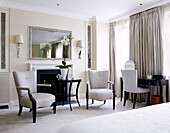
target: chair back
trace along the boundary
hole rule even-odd
[[[135,92],[135,91],[137,88],[137,70],[121,70],[123,81],[123,85],[124,91],[131,92]]]
[[[90,85],[91,87],[91,89],[104,88],[108,88],[109,73],[109,71],[107,70],[98,71],[94,70],[89,70],[88,72]]]
[[[36,84],[35,81],[36,81],[35,78],[35,73],[34,71],[30,71],[18,72],[14,71],[13,74],[16,87],[18,87],[16,86],[26,87],[30,89],[31,93],[33,93],[37,92]],[[21,90],[17,89],[17,91],[19,99],[20,101],[20,98],[24,95],[28,94],[28,92],[24,90]]]

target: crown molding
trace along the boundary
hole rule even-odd
[[[53,10],[46,8],[39,7],[37,6],[33,6],[22,4],[11,2],[7,2],[3,0],[0,1],[0,6],[8,8],[10,8],[22,10],[28,11],[41,13],[53,15],[64,17],[73,18],[73,19],[86,20],[87,18],[86,16],[78,15],[74,15],[70,13],[63,12],[58,10]]]
[[[113,22],[128,18],[130,16],[137,13],[147,10],[154,7],[159,6],[165,5],[170,3],[170,0],[154,0],[156,1],[146,4],[142,5],[139,9],[139,7],[137,8],[131,9],[133,10],[124,11],[116,16],[109,19],[109,22]]]
[[[46,8],[39,7],[37,6],[33,6],[22,4],[12,2],[8,2],[4,0],[0,0],[0,6],[3,7],[17,9],[29,11],[41,13],[54,15],[64,17],[76,19],[90,21],[94,21],[107,22],[112,22],[116,21],[129,17],[129,16],[137,13],[154,7],[164,5],[170,3],[170,0],[156,0],[153,2],[143,5],[139,8],[135,8],[131,10],[122,11],[121,13],[116,16],[112,17],[111,18],[106,20],[107,19],[99,18],[100,17],[95,18],[94,16],[92,17],[80,15],[77,15],[57,10],[53,10]]]

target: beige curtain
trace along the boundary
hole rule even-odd
[[[149,75],[158,74],[162,74],[163,66],[163,62],[162,41],[160,23],[160,11],[159,7],[157,7],[137,14],[130,17],[130,59],[134,61],[136,66],[136,68],[138,71],[138,77],[141,78],[146,78],[148,74]]]
[[[110,64],[110,68],[109,66],[110,72],[110,80],[115,82],[115,32],[114,25],[112,22],[110,25],[110,29],[109,42],[110,46],[109,44],[109,48],[110,52],[109,50],[110,54],[109,52],[110,58],[109,56],[110,60],[109,62]],[[115,85],[115,90],[116,92],[116,88],[117,88]]]

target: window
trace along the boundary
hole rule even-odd
[[[1,14],[0,19],[0,52],[1,50],[0,55],[0,62],[1,60],[0,67],[0,72],[8,72],[8,38],[9,40],[8,35],[8,10],[1,10],[0,8],[0,16]]]
[[[88,48],[87,53],[87,58],[88,62],[87,62],[89,70],[91,67],[92,69],[92,53],[91,55],[92,47],[92,25],[89,25],[88,23],[87,28],[87,50]]]
[[[123,20],[119,22],[116,22],[115,27],[115,60],[116,64],[115,68],[116,72],[115,82],[117,83],[116,86],[117,84],[116,88],[120,88],[120,84],[121,70],[124,69],[125,64],[128,59],[129,61],[129,20]],[[120,95],[120,91],[121,90],[117,89],[117,95]]]
[[[164,31],[163,29],[164,33],[163,39],[163,43],[164,49],[163,47],[164,53],[164,66],[163,64],[164,68],[164,73],[166,76],[170,76],[170,68],[169,70],[170,66],[170,59],[169,61],[170,55],[169,51],[170,49],[170,43],[169,45],[170,41],[170,37],[169,39],[170,35],[170,10],[166,10],[164,13]]]

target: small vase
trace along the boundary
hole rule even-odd
[[[68,68],[60,68],[61,74],[64,80],[67,78],[68,70]]]

